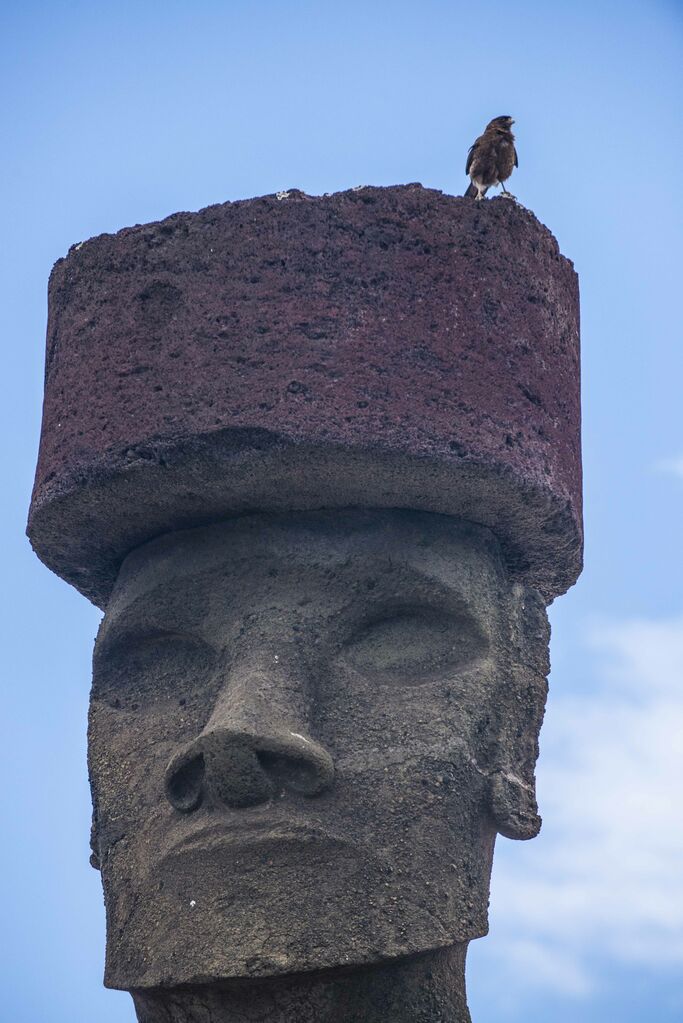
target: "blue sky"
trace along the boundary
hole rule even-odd
[[[683,822],[679,810],[683,755],[683,611],[680,528],[683,506],[683,465],[680,243],[683,225],[683,4],[672,0],[554,3],[492,1],[484,7],[456,2],[228,2],[25,2],[0,10],[0,194],[3,200],[0,254],[1,436],[6,483],[0,512],[4,540],[2,758],[5,824],[0,852],[3,885],[2,1016],[13,1023],[130,1023],[134,1017],[128,996],[101,988],[104,926],[99,877],[88,865],[89,797],[84,759],[90,649],[100,614],[38,563],[23,536],[39,432],[47,279],[52,264],[76,241],[175,212],[294,187],[316,194],[358,185],[418,182],[450,192],[463,192],[465,151],[490,116],[513,114],[521,164],[510,185],[521,201],[549,226],[581,275],[587,568],[579,584],[553,608],[553,673],[538,775],[544,832],[533,844],[498,844],[492,891],[491,935],[471,947],[468,979],[474,1023],[683,1019]]]

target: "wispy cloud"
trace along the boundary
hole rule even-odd
[[[675,475],[683,479],[683,456],[670,458],[660,460],[657,464],[656,467],[659,471]]]
[[[541,839],[519,850],[499,845],[492,900],[492,948],[512,986],[537,985],[580,997],[589,993],[597,982],[600,963],[662,969],[683,967],[683,814],[680,809],[683,780],[683,617],[671,620],[614,622],[592,630],[588,640],[596,658],[597,687],[580,696],[561,695],[553,701],[543,734],[544,755],[539,773],[539,799],[545,822]]]

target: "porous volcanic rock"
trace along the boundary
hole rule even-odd
[[[529,211],[503,198],[478,203],[414,185],[363,188],[315,198],[296,191],[210,207],[81,242],[56,264],[50,279],[44,415],[28,534],[41,560],[102,607],[126,553],[159,534],[251,511],[352,506],[414,508],[458,516],[494,529],[514,570],[551,599],[574,582],[582,566],[578,297],[577,276],[552,235]]]

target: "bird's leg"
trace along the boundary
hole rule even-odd
[[[517,202],[516,197],[506,189],[504,184],[501,180],[500,184],[502,189],[502,193],[501,197]]]

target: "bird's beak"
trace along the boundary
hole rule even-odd
[[[510,119],[510,124],[512,125],[516,123],[514,119]]]

